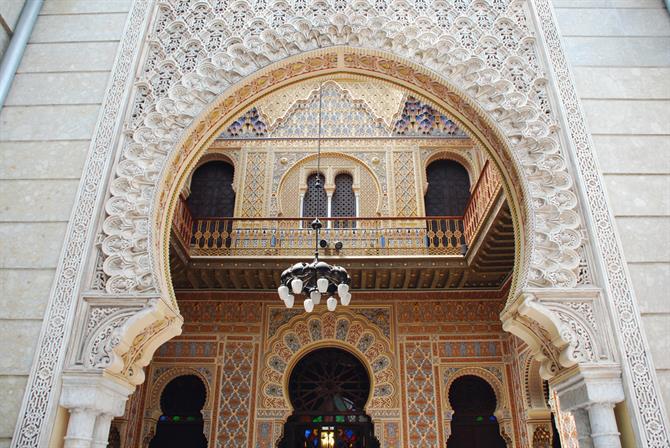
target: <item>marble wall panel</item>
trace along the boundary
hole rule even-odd
[[[657,118],[670,115],[670,101],[644,100],[635,101],[633,106],[630,101],[612,100],[583,100],[582,104],[590,130],[594,134],[657,134],[670,135],[670,120],[661,120]],[[670,40],[668,40],[668,51],[670,54]]]
[[[5,222],[28,221],[34,222],[55,221],[68,221],[79,182],[77,179],[50,179],[48,180],[0,180],[0,203],[4,204],[0,217],[0,221]]]
[[[670,229],[670,218],[666,217],[620,217],[616,219],[617,225],[623,245],[625,255],[628,262],[633,262],[637,261],[646,262],[670,261],[670,239],[668,236],[668,229]],[[667,285],[668,280],[666,277],[657,279],[659,287],[662,285]]]
[[[31,37],[31,43],[38,43],[96,41],[103,41],[120,40],[126,17],[126,12],[112,13],[64,15],[41,15],[38,19]]]
[[[610,196],[613,213],[617,216],[670,216],[670,175],[647,175],[633,174],[629,175],[619,174],[605,176],[605,182]]]
[[[583,98],[595,99],[670,99],[670,68],[664,67],[576,67],[573,73],[577,88]]]
[[[8,446],[11,441],[11,435],[14,431],[14,427],[23,396],[23,392],[25,388],[27,380],[27,376],[0,376],[0,403],[3,403],[0,407],[0,447]]]
[[[0,361],[0,378],[5,375],[21,376],[29,373],[37,340],[41,327],[41,320],[4,320],[0,326],[0,339],[2,342],[2,346],[10,349],[4,349]]]
[[[606,66],[623,67],[630,66],[651,67],[666,66],[670,64],[670,37],[638,37],[622,38],[600,37],[566,37],[564,41],[569,61],[573,66]]]
[[[561,31],[564,36],[660,36],[668,37],[667,31],[670,26],[670,14],[663,15],[651,8],[641,9],[637,8],[631,9],[609,8],[611,9],[581,7],[578,15],[570,10],[557,9],[557,17],[561,25]]]
[[[7,106],[27,105],[89,104],[101,104],[108,81],[109,74],[105,72],[87,72],[85,73],[26,73],[16,75],[13,82],[13,88],[5,103]]]
[[[662,262],[660,263],[629,263],[629,270],[637,296],[639,306],[641,313],[663,313],[670,314],[670,300],[668,300],[668,292],[667,288],[659,287],[659,279],[670,279],[670,262]]]
[[[670,140],[667,136],[641,135],[598,135],[593,137],[595,147],[603,174],[616,173],[631,173],[635,174],[642,173],[656,174],[661,173],[670,174]]]
[[[5,319],[41,319],[44,313],[52,284],[55,269],[0,269],[0,283],[2,287],[0,297],[0,320]]]
[[[62,105],[60,106],[8,106],[3,108],[0,114],[0,140],[9,141],[44,140],[59,140],[90,139],[97,120],[99,105]]]
[[[34,269],[55,268],[58,262],[61,248],[66,229],[67,223],[63,222],[56,223],[0,223],[0,239],[3,243],[0,247],[0,268],[25,268]]]
[[[35,44],[28,43],[18,73],[70,72],[85,71],[111,71],[119,42],[74,42],[72,43]]]
[[[122,12],[128,12],[133,0],[88,0],[84,1],[80,0],[52,0],[44,3],[41,12],[43,14],[57,15],[62,14],[86,14],[99,13]]]
[[[50,141],[0,142],[0,179],[52,179],[56,176],[60,179],[79,179],[82,173],[83,166],[86,158],[90,143],[88,140],[64,140],[62,141]]]

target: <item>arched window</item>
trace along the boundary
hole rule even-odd
[[[367,370],[356,357],[347,351],[335,348],[325,348],[311,352],[301,359],[293,369],[289,378],[289,397],[294,411],[285,424],[284,436],[278,445],[280,448],[307,447],[329,447],[370,448],[379,447],[379,443],[374,436],[372,422],[363,409],[370,395],[370,380]]]
[[[493,414],[496,407],[496,398],[492,387],[483,379],[473,375],[466,375],[455,380],[449,388],[449,400],[454,413],[451,423],[451,434],[447,443],[447,448],[505,448],[506,444],[499,432],[499,426],[496,418]]]
[[[157,425],[156,433],[149,446],[151,448],[180,448],[184,447],[207,448],[207,440],[203,432],[204,423],[201,411],[206,399],[206,389],[200,378],[194,375],[185,375],[173,379],[165,388],[161,395],[160,403],[162,412]]]
[[[307,182],[307,190],[303,198],[302,217],[327,217],[327,195],[324,188],[325,179],[323,175],[319,173],[318,178],[316,172],[308,177]],[[319,179],[319,187],[316,186],[317,178]]]
[[[438,160],[431,163],[426,170],[428,186],[425,196],[425,210],[426,216],[463,216],[470,196],[470,183],[468,174],[465,168],[457,162],[449,160]]]
[[[187,204],[192,215],[197,218],[210,217],[232,217],[234,213],[235,201],[235,193],[232,187],[234,175],[234,169],[232,165],[223,161],[213,161],[204,164],[195,170],[192,177],[190,194],[187,200]]]
[[[335,190],[332,197],[331,213],[331,217],[352,217],[356,216],[356,198],[353,189],[353,179],[351,175],[347,174],[340,174],[335,177]]]

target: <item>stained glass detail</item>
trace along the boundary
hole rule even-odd
[[[262,119],[257,109],[255,107],[250,109],[231,124],[221,136],[223,138],[236,138],[240,139],[247,138],[256,138],[266,136],[267,131],[267,127],[265,123]]]

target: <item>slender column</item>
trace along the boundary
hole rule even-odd
[[[109,414],[100,414],[97,418],[95,424],[93,435],[93,442],[91,446],[93,448],[106,448],[108,445],[109,433],[113,416]]]
[[[327,191],[327,217],[332,217],[332,200],[333,192],[331,191]],[[330,228],[332,223],[332,222],[328,220],[326,228]]]
[[[70,410],[70,417],[64,444],[64,448],[105,448],[107,444],[111,422],[114,416],[119,416],[124,413],[126,400],[134,387],[103,376],[102,371],[87,372],[66,372],[63,376],[63,387],[60,400],[61,405]]]
[[[589,417],[587,411],[583,408],[575,409],[571,412],[575,421],[575,425],[577,430],[579,445],[580,448],[594,448],[593,442],[591,436],[591,429],[589,421]]]
[[[591,436],[594,448],[621,448],[618,429],[614,412],[614,403],[595,403],[588,407],[588,412],[591,429]]]
[[[71,408],[67,431],[64,441],[64,448],[91,448],[93,433],[97,415],[96,411],[92,409],[80,408]]]
[[[618,429],[613,409],[615,403],[623,401],[624,395],[618,368],[609,366],[585,366],[569,377],[553,383],[552,386],[559,396],[560,404],[563,409],[573,413],[578,433],[580,448],[621,448]]]

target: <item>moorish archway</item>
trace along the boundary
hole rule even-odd
[[[124,142],[106,202],[100,256],[105,298],[80,297],[71,279],[81,271],[83,253],[94,247],[86,225],[95,213],[95,201],[104,196],[101,171],[112,154],[112,136],[118,115],[104,117],[100,139],[109,138],[109,153],[94,154],[88,167],[71,234],[67,242],[69,265],[59,271],[54,300],[37,357],[58,373],[65,357],[59,355],[65,334],[63,318],[76,303],[83,325],[75,332],[72,353],[84,346],[104,355],[70,362],[75,370],[104,371],[124,387],[104,386],[123,395],[144,380],[142,370],[159,344],[179,333],[181,319],[171,291],[166,258],[169,227],[179,191],[200,150],[219,127],[255,99],[292,82],[343,71],[398,84],[420,96],[450,115],[487,149],[500,170],[515,219],[518,247],[514,287],[502,317],[506,329],[525,339],[542,365],[543,376],[564,385],[588,387],[590,375],[574,373],[595,365],[610,387],[604,396],[586,394],[591,401],[608,405],[622,399],[618,364],[614,361],[610,309],[626,363],[624,371],[638,424],[638,439],[659,445],[667,438],[666,419],[657,401],[653,403],[656,387],[633,299],[612,224],[606,210],[604,196],[574,94],[547,0],[530,1],[532,21],[530,26],[522,1],[501,2],[478,22],[458,20],[457,39],[428,19],[423,31],[435,33],[429,38],[409,28],[408,11],[397,10],[392,17],[370,7],[363,18],[340,11],[332,16],[317,14],[330,4],[321,1],[306,17],[294,20],[278,33],[272,29],[231,46],[229,52],[216,53],[197,64],[190,61],[191,71],[185,75],[169,73],[169,64],[160,65],[169,86],[162,85],[150,102],[133,102],[128,108],[143,109],[128,119],[133,134]],[[17,427],[18,441],[35,440],[35,425],[55,409],[54,402],[35,397],[55,387],[54,375],[32,375],[24,411]],[[584,227],[593,220],[598,224],[589,229],[610,265],[596,283],[607,291],[592,286],[573,291],[581,276]],[[124,42],[122,63],[105,110],[117,110],[134,50],[140,46]],[[61,404],[69,409],[78,406],[80,378],[65,376]],[[578,192],[563,142],[571,141],[582,179],[590,178]],[[136,2],[130,21],[137,32],[146,13],[146,3]],[[560,78],[554,83],[542,74],[539,61],[547,58]],[[532,27],[542,31],[549,49],[538,57]],[[473,39],[472,29],[481,34],[495,25],[503,39]],[[98,328],[99,323],[123,306],[134,311]],[[558,136],[555,124],[560,118],[570,126]],[[580,218],[588,202],[593,217]],[[643,397],[651,397],[652,403],[642,408]],[[512,54],[508,42],[520,43]],[[641,379],[630,378],[633,366]]]

